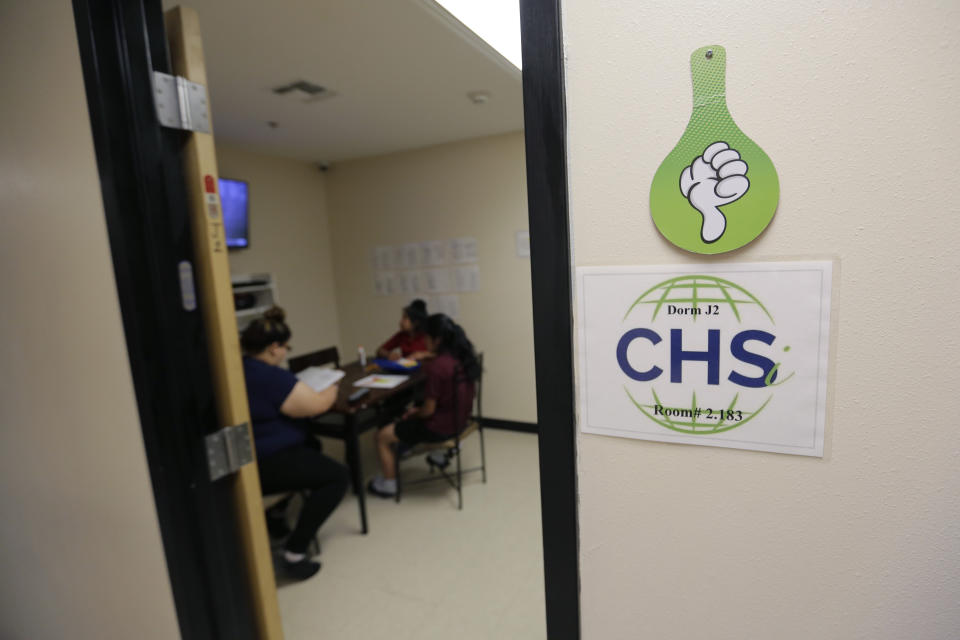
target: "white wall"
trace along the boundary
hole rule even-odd
[[[564,0],[564,18],[572,230],[577,265],[695,263],[701,260],[667,245],[649,217],[649,188],[654,172],[684,130],[691,108],[689,53],[701,46],[720,43],[728,48],[727,99],[736,122],[773,158],[782,184],[779,210],[770,228],[754,244],[722,260],[788,259],[800,255],[839,256],[841,269],[825,457],[820,459],[579,435],[578,444],[583,637],[588,640],[625,638],[804,639],[955,638],[960,624],[960,454],[956,427],[959,345],[956,330],[960,180],[955,170],[960,128],[956,115],[960,86],[960,5],[946,2],[634,2],[627,0]]]
[[[414,295],[375,296],[372,256],[373,247],[470,236],[478,240],[480,292],[459,294],[460,314],[458,319],[477,348],[485,353],[484,416],[524,422],[536,422],[529,259],[516,257],[515,232],[528,229],[523,136],[520,132],[336,164],[328,174],[329,203],[341,332],[341,353],[355,355],[357,345],[362,343],[370,354],[396,330],[402,309]]]
[[[217,140],[217,160],[221,176],[249,181],[250,194],[250,248],[229,252],[231,274],[270,273],[276,278],[280,305],[287,311],[287,321],[293,332],[293,356],[338,344],[340,340],[327,209],[327,196],[324,176],[314,164],[250,152]]]
[[[0,393],[0,634],[4,639],[115,638],[176,638],[179,634],[150,483],[120,317],[70,2],[9,3],[0,4],[0,85],[5,89],[0,111],[0,269],[4,279],[0,321],[0,356],[4,369]]]

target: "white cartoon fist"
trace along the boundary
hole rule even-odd
[[[724,142],[715,142],[707,147],[701,155],[685,168],[680,177],[680,190],[694,208],[702,214],[701,238],[706,243],[716,242],[723,234],[726,227],[726,218],[718,207],[736,201],[748,191],[750,184],[746,176],[748,166],[741,158],[739,153]]]

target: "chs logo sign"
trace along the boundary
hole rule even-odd
[[[670,273],[670,268],[579,268],[581,428],[585,432],[688,443],[821,455],[828,337],[830,263],[779,263],[756,265],[709,265],[694,273]]]
[[[617,343],[616,358],[621,371],[630,380],[640,382],[663,381],[660,392],[651,384],[646,402],[637,399],[646,389],[631,392],[629,384],[623,384],[626,394],[641,413],[660,426],[683,433],[698,434],[718,433],[736,428],[756,417],[772,399],[770,388],[786,381],[779,380],[781,363],[772,359],[777,346],[773,317],[760,300],[744,288],[729,280],[705,275],[689,275],[666,280],[650,288],[634,301],[624,316],[624,324],[636,324],[634,317],[642,324],[626,330]],[[687,398],[684,391],[675,392],[672,385],[689,386],[690,382],[705,383],[705,388],[719,387],[722,375],[728,383],[743,388],[728,399],[712,393],[701,394],[699,405],[695,392]],[[762,328],[743,328],[735,333],[709,327],[709,321],[727,313],[739,324],[762,325]],[[646,341],[647,349],[635,349],[652,355],[629,357],[635,341]],[[706,394],[721,400],[702,406]],[[674,316],[688,321],[675,326]],[[706,344],[702,347],[690,347],[692,341]],[[659,316],[663,329],[654,329]],[[791,349],[788,344],[780,349],[785,353]],[[761,398],[755,390],[763,390]],[[684,384],[685,367],[687,380]]]

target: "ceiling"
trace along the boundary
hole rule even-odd
[[[521,72],[471,31],[430,0],[186,0],[182,3],[198,10],[203,37],[214,128],[217,139],[264,153],[326,163],[520,130],[523,126]],[[271,89],[303,79],[333,91],[336,95],[311,100],[299,90],[278,97]],[[466,94],[481,91],[491,95],[486,104],[474,104]],[[181,3],[165,0],[164,9]]]

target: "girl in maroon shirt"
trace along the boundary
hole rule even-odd
[[[396,496],[395,460],[394,443],[401,442],[407,446],[423,442],[442,442],[454,436],[459,427],[464,427],[472,409],[476,382],[480,374],[480,366],[472,344],[460,326],[444,314],[434,314],[427,319],[425,326],[427,347],[436,356],[423,364],[426,378],[425,399],[422,406],[408,410],[398,422],[389,424],[379,431],[376,438],[381,473],[368,483],[368,491],[382,497]]]
[[[420,299],[416,299],[403,309],[399,325],[401,330],[395,334],[382,345],[377,352],[377,357],[397,360],[402,357],[418,360],[423,360],[431,355],[427,347],[423,330],[427,317],[426,303]]]

